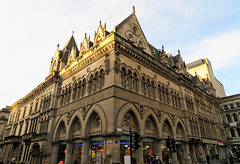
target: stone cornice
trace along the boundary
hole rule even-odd
[[[96,50],[93,49],[93,53],[92,51],[88,51],[89,54],[86,54],[87,57],[82,58],[78,57],[76,60],[77,63],[75,65],[71,66],[66,66],[61,72],[60,70],[60,75],[62,79],[62,80],[66,79],[80,70],[84,68],[90,64],[94,62],[105,55],[107,53],[111,52],[113,50],[114,46],[113,41],[111,41],[111,42],[107,44],[101,48],[99,48]]]

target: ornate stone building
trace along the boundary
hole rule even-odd
[[[129,140],[129,126],[135,132],[139,132],[141,140],[140,144],[141,148],[132,152],[138,163],[144,163],[152,156],[158,156],[165,162],[171,157],[174,163],[190,163],[205,160],[207,155],[214,151],[214,155],[218,154],[222,158],[226,158],[225,145],[226,138],[223,124],[220,114],[219,100],[216,98],[214,89],[209,81],[199,80],[199,76],[193,76],[189,74],[179,52],[174,56],[165,53],[164,47],[160,50],[155,48],[147,41],[133,9],[132,14],[115,27],[113,31],[108,32],[105,25],[100,24],[92,42],[86,35],[78,48],[73,35],[62,49],[57,48],[55,55],[52,59],[49,74],[41,84],[37,86],[34,90],[11,106],[11,115],[6,129],[4,150],[0,153],[5,161],[15,157],[19,161],[29,161],[34,164],[38,164],[46,162],[53,164],[63,161],[68,164],[76,160],[78,163],[85,164],[98,162],[103,163],[122,163],[130,153]],[[166,146],[166,139],[169,137],[173,139],[177,151],[171,151]]]
[[[221,98],[221,110],[224,122],[224,124],[226,131],[227,137],[233,153],[232,155],[237,156],[239,159],[240,155],[240,122],[239,124],[240,118],[240,94],[235,94],[237,95],[226,96],[228,97]]]
[[[4,143],[4,138],[5,130],[8,120],[10,113],[10,108],[11,107],[7,106],[6,107],[1,109],[0,112],[0,151],[1,153]]]

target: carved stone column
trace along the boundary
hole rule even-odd
[[[137,163],[143,163],[143,142],[141,142],[143,141],[139,142],[140,147],[141,146],[138,150],[134,150],[134,155],[136,159]]]
[[[81,163],[85,164],[86,162],[86,164],[89,163],[89,153],[90,141],[88,140],[83,140],[83,146],[82,150],[83,150],[82,156]]]
[[[71,164],[72,162],[72,151],[73,145],[72,141],[67,141],[66,152],[65,160],[65,164]]]
[[[157,153],[156,151],[156,156],[158,156],[161,161],[163,161],[162,156],[162,151],[161,144],[161,140],[158,140],[156,143],[157,148],[156,146]]]
[[[58,151],[59,147],[58,149],[59,145],[59,142],[58,144],[57,142],[53,144],[53,150],[52,155],[52,159],[51,163],[57,163]]]
[[[185,142],[184,144],[183,142],[183,146],[184,150],[183,148],[184,154],[183,152],[184,156],[184,159],[186,164],[191,164],[192,162],[190,154],[189,143]]]

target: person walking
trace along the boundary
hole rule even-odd
[[[157,155],[156,157],[156,164],[162,164],[162,163],[159,157]]]

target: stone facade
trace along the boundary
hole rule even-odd
[[[240,158],[240,122],[239,124],[240,118],[240,94],[235,94],[237,95],[226,96],[228,97],[221,98],[221,110],[223,118],[224,125],[225,127],[228,140],[233,153],[232,155],[236,157]]]
[[[92,42],[86,35],[78,48],[73,35],[61,50],[58,48],[51,62],[49,74],[41,84],[37,86],[34,90],[11,106],[11,115],[6,130],[4,147],[1,156],[5,161],[15,157],[19,161],[29,161],[34,164],[38,164],[47,162],[53,164],[63,161],[67,164],[75,162],[85,164],[101,161],[100,163],[122,163],[130,155],[129,140],[129,126],[133,132],[139,132],[141,140],[140,144],[141,148],[133,152],[134,157],[138,163],[144,163],[152,156],[158,156],[165,162],[171,157],[174,163],[191,163],[206,160],[206,155],[210,155],[210,151],[214,151],[212,158],[217,154],[222,158],[226,158],[225,145],[226,137],[219,109],[219,100],[215,95],[215,91],[209,81],[200,81],[198,77],[189,74],[179,52],[176,56],[165,53],[164,46],[160,51],[148,43],[134,12],[110,32],[106,31],[106,25],[100,24]],[[165,142],[169,138],[174,139],[175,149],[168,149]],[[220,140],[223,144],[219,146]]]

